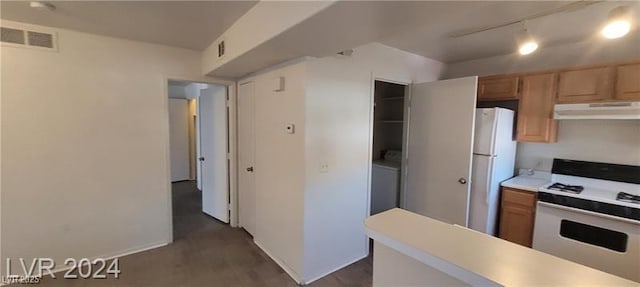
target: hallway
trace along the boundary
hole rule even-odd
[[[228,226],[207,215],[202,212],[202,202],[201,193],[197,189],[195,181],[182,181],[172,183],[173,236],[175,241],[183,239],[191,235],[211,230],[218,230]]]
[[[193,182],[185,181],[172,184],[172,189],[174,220],[174,242],[166,246],[126,256],[120,258],[120,268],[122,272],[119,279],[100,279],[96,280],[80,279],[62,279],[62,273],[56,273],[57,279],[46,278],[42,281],[41,286],[144,286],[154,287],[195,286],[276,286],[280,287],[297,286],[293,280],[274,262],[254,244],[250,235],[240,228],[232,228],[201,213],[201,197]],[[360,287],[371,286],[372,266],[371,256],[347,267],[308,286],[338,287],[345,286]]]

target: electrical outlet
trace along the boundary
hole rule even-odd
[[[329,167],[328,163],[324,162],[326,163],[320,163],[320,165],[319,169],[320,173],[328,173]]]

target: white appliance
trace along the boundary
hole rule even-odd
[[[532,248],[632,280],[640,282],[640,166],[633,166],[555,159],[552,170],[552,184],[539,189]]]
[[[640,102],[609,102],[607,103],[568,104],[556,104],[554,107],[554,118],[559,120],[570,119],[640,119]]]
[[[496,235],[496,228],[500,194],[500,182],[513,177],[516,151],[516,143],[513,139],[513,127],[514,111],[502,108],[484,108],[476,110],[474,143],[473,148],[472,171],[469,211],[469,227],[475,230],[492,235]]]
[[[372,172],[371,199],[371,210],[370,214],[372,215],[394,208],[398,207],[398,201],[400,185],[400,172],[402,152],[400,151],[388,150],[384,155],[382,160],[373,161]]]

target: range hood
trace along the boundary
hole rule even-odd
[[[640,102],[608,102],[606,103],[567,104],[556,104],[554,107],[554,119],[564,120],[567,119],[640,119]]]

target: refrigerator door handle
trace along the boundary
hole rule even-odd
[[[485,195],[485,201],[487,205],[487,207],[490,203],[490,196],[492,181],[494,166],[494,156],[490,157],[489,158],[489,164],[488,168],[486,184],[485,189],[486,190]]]
[[[486,156],[492,158],[498,157],[496,156],[498,155],[487,154],[477,153],[473,153],[473,155]]]

